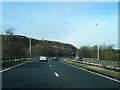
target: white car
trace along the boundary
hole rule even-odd
[[[46,56],[40,56],[39,61],[46,61],[47,62],[48,61]]]

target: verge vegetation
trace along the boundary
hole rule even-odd
[[[113,45],[105,45],[105,44],[99,47],[99,56],[100,58],[98,59],[103,60],[116,61],[120,61],[120,50],[119,49],[115,49],[114,50]],[[97,58],[97,52],[98,54],[97,50],[97,46],[91,46],[93,47],[86,46],[81,47],[79,50],[78,48],[78,53],[79,57],[88,58]]]
[[[67,63],[80,67],[91,71],[100,73],[111,77],[116,79],[120,80],[120,72],[118,71],[107,69],[103,67],[94,66],[81,63],[70,61],[72,60],[68,60],[64,58],[63,58],[60,60],[66,63]]]

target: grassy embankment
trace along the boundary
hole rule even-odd
[[[24,62],[34,60],[36,58],[24,58],[20,59],[8,60],[2,61],[2,69],[8,68],[16,65]]]
[[[103,67],[99,67],[85,64],[71,61],[66,59],[61,59],[63,62],[71,64],[79,67],[84,68],[88,70],[100,73],[104,75],[106,75],[116,79],[120,79],[120,78],[119,75],[120,77],[120,72],[119,71],[111,70],[107,69]]]

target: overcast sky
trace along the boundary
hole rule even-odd
[[[53,41],[58,41],[62,42],[69,43],[78,47],[85,45],[90,45],[105,44],[118,44],[118,3],[116,2],[4,2],[2,5],[2,18],[3,34],[4,32],[4,28],[11,27],[9,26],[16,28],[15,33],[15,34],[20,35],[22,35],[38,39],[45,39]],[[97,23],[98,25],[95,24]]]

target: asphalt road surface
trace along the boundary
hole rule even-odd
[[[59,61],[54,61],[51,59],[49,59],[49,62],[44,62],[38,61],[37,59],[33,61],[20,66],[9,70],[2,73],[2,88],[118,88],[118,82],[102,77],[98,75],[93,74],[77,68],[73,67],[72,66]]]

